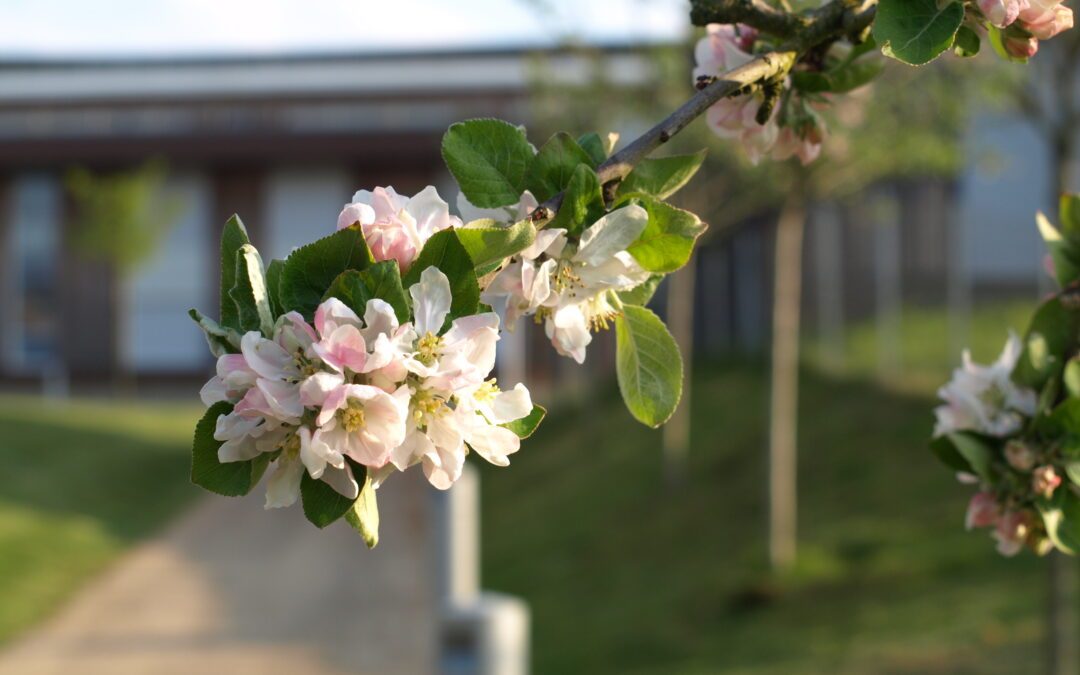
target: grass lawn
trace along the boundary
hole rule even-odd
[[[635,425],[614,394],[554,416],[504,470],[484,468],[484,586],[524,596],[532,606],[536,673],[705,674],[1038,673],[1044,592],[1043,562],[1030,556],[1000,559],[986,533],[965,533],[962,526],[968,493],[925,449],[932,422],[933,391],[886,387],[871,381],[864,330],[856,328],[850,341],[857,349],[847,378],[805,370],[800,394],[800,547],[798,568],[777,579],[767,573],[764,529],[767,386],[763,364],[714,363],[699,367],[693,393],[693,443],[688,481],[675,491],[661,484],[660,434]],[[1001,316],[1023,322],[1027,307],[976,317],[976,358],[994,357],[1006,338]],[[904,331],[908,354],[930,349],[943,321],[933,320]],[[953,359],[924,357],[926,371],[944,379]]]
[[[0,643],[47,615],[81,585],[136,540],[160,528],[167,519],[198,493],[188,480],[191,432],[200,412],[194,407],[45,402],[19,397],[0,397],[0,599]]]

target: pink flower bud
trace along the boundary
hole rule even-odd
[[[1046,274],[1052,279],[1056,279],[1056,266],[1052,257],[1050,254],[1046,254],[1043,258],[1043,267]]]
[[[976,527],[985,527],[995,525],[1000,517],[1001,509],[992,493],[986,492],[979,492],[972,496],[968,506],[965,521],[965,528],[970,530]]]
[[[1028,23],[1022,23],[1022,27],[1039,40],[1048,40],[1065,31],[1073,28],[1074,22],[1073,13],[1071,9],[1062,5],[1058,5],[1042,17],[1040,21]]]
[[[1036,55],[1039,47],[1037,38],[1020,35],[1006,35],[1003,44],[1006,52],[1011,56],[1015,58],[1028,59]]]
[[[1022,4],[1018,19],[1027,24],[1036,24],[1046,21],[1055,12],[1057,7],[1061,5],[1062,0],[1025,0]]]
[[[1013,556],[1021,550],[1031,530],[1031,518],[1027,512],[1014,512],[1005,513],[1000,519],[992,535],[998,541],[997,548],[998,552],[1005,556]]]
[[[1032,490],[1037,494],[1045,498],[1050,498],[1056,489],[1062,482],[1062,478],[1058,475],[1052,466],[1042,466],[1035,469],[1032,476]]]
[[[803,166],[809,165],[820,155],[823,139],[823,130],[813,124],[807,124],[803,129],[797,130],[789,126],[780,129],[779,136],[773,151],[773,159],[782,160],[794,156],[798,157]]]
[[[337,229],[339,230],[347,228],[357,223],[362,225],[374,222],[375,218],[375,213],[371,206],[361,203],[350,203],[345,206],[339,215],[337,223]]]
[[[380,221],[363,225],[363,233],[373,256],[376,261],[396,260],[402,272],[406,271],[419,253],[415,241],[399,219]]]
[[[1006,459],[1010,466],[1019,471],[1026,472],[1031,470],[1034,466],[1036,461],[1036,457],[1035,453],[1032,449],[1022,442],[1013,440],[1008,442],[1005,447],[1004,451]]]
[[[1004,28],[1016,21],[1021,11],[1022,5],[1026,6],[1027,2],[1021,2],[1021,0],[978,0],[978,6],[991,24],[999,28]]]
[[[735,39],[736,45],[743,51],[748,53],[752,51],[753,45],[759,34],[755,28],[742,24],[737,24],[736,29],[737,35]]]

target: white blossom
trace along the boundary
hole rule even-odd
[[[1011,334],[999,358],[988,367],[973,363],[969,352],[964,350],[962,367],[955,370],[951,381],[938,390],[938,396],[946,403],[935,410],[937,421],[934,434],[939,436],[956,431],[970,430],[1003,438],[1018,431],[1026,418],[1034,414],[1036,406],[1036,393],[1014,383],[1010,377],[1022,350],[1021,342],[1015,334]]]

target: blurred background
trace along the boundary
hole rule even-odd
[[[345,525],[317,532],[298,511],[262,513],[261,494],[234,501],[202,494],[188,483],[188,453],[200,387],[213,363],[188,308],[217,313],[219,227],[238,212],[266,261],[332,231],[340,208],[357,189],[389,184],[408,195],[432,183],[452,205],[456,190],[438,155],[441,134],[452,121],[489,115],[525,124],[537,146],[553,131],[639,134],[691,94],[693,32],[682,0],[463,0],[457,3],[290,0],[255,2],[9,1],[0,6],[0,621],[0,672],[471,673],[1028,673],[1048,671],[1047,646],[1075,640],[1075,594],[1032,555],[1002,560],[985,534],[962,531],[967,494],[927,451],[935,392],[968,345],[978,360],[991,360],[1050,286],[1034,221],[1036,209],[1056,217],[1056,194],[1080,188],[1080,30],[1048,43],[1028,68],[1002,64],[992,53],[911,70],[889,63],[879,81],[832,106],[823,159],[806,170],[789,162],[752,165],[698,122],[672,143],[673,152],[710,148],[705,167],[675,201],[711,224],[691,265],[667,280],[653,302],[684,348],[689,386],[676,419],[662,432],[639,427],[623,409],[613,382],[613,335],[600,335],[583,369],[555,354],[541,332],[526,324],[501,346],[500,379],[524,381],[553,414],[506,470],[479,465],[452,494],[434,494],[414,475],[380,490],[382,544],[370,553]]]

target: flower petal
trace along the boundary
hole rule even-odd
[[[501,392],[495,396],[491,404],[492,418],[488,420],[494,424],[504,424],[527,416],[533,409],[530,393],[523,384],[519,383],[512,390]]]
[[[266,494],[265,509],[278,508],[291,506],[299,499],[301,478],[304,471],[304,466],[300,461],[282,456],[277,460],[275,469],[268,480]]]
[[[599,265],[611,258],[617,253],[627,249],[641,234],[648,223],[648,211],[637,205],[630,205],[607,214],[585,230],[582,235],[579,249],[574,256],[574,260],[591,265]]]
[[[331,486],[336,492],[349,499],[355,499],[359,494],[359,486],[350,468],[346,466],[342,468],[327,467],[326,471],[322,475],[321,480]]]
[[[415,324],[417,335],[422,336],[428,333],[438,334],[449,312],[452,300],[450,283],[446,275],[433,266],[422,271],[420,283],[415,284],[409,289],[414,305]]]

